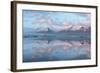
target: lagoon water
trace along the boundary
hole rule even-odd
[[[41,33],[34,33],[31,35],[27,35],[29,36],[25,35],[23,37],[23,62],[34,62],[53,61],[72,60],[80,60],[91,59],[91,50],[90,35],[89,33],[73,33],[75,34],[71,33],[73,34],[69,33],[65,34],[66,33],[62,33],[58,34],[60,33],[49,34],[43,33],[45,34]]]

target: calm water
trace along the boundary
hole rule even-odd
[[[90,43],[91,45],[90,41],[90,37],[89,33],[85,33],[74,35],[76,34],[71,35],[73,34],[68,35],[70,34],[67,35],[66,33],[66,35],[62,33],[61,35],[57,34],[43,34],[37,33],[39,34],[34,33],[33,35],[23,36],[23,62],[33,62],[48,61],[53,61],[68,60],[75,60],[90,59],[91,57],[90,52],[91,50]]]

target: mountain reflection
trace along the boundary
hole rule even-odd
[[[50,41],[46,40],[36,40],[29,38],[24,38],[24,43],[23,48],[24,46],[23,58],[23,62],[32,62],[47,61],[53,61],[68,60],[76,60],[89,59],[91,58],[90,53],[91,55],[90,51],[91,51],[90,47],[91,49],[90,44],[90,40],[54,40]]]

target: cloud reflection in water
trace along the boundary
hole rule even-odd
[[[90,48],[90,42],[86,40],[78,41],[70,41],[64,40],[66,41],[58,40],[54,40],[49,42],[46,40],[34,40],[27,38],[25,38],[25,39],[24,44],[25,44],[24,47],[24,54],[23,59],[24,57],[23,61],[26,62],[32,62],[47,61],[53,61],[68,60],[79,60],[84,59],[88,59],[92,58],[90,56],[91,53],[89,52],[91,51]],[[25,42],[25,41],[29,41],[27,42]]]

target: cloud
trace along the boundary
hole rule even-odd
[[[68,30],[78,30],[82,27],[86,28],[86,30],[89,26],[90,28],[91,20],[91,14],[87,13],[83,13],[69,12],[54,12],[50,11],[52,12],[48,11],[31,11],[33,10],[29,11],[28,10],[24,11],[23,17],[24,19],[24,25],[26,28],[29,27],[33,29],[33,31],[47,31],[48,29],[49,28],[54,31],[57,32],[57,31]]]

